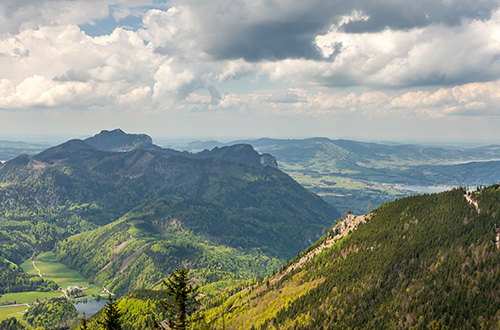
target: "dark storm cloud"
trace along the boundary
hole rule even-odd
[[[312,0],[308,2],[290,1],[279,1],[249,4],[244,1],[222,1],[203,2],[190,1],[188,5],[190,12],[200,27],[203,50],[216,59],[233,59],[242,58],[250,62],[255,62],[263,60],[278,60],[286,58],[303,58],[320,59],[321,55],[314,43],[315,36],[320,32],[326,32],[331,24],[335,21],[335,16],[342,11],[343,5],[339,5],[332,1]]]
[[[485,20],[489,19],[493,10],[499,7],[499,3],[495,0],[475,1],[468,0],[448,1],[441,1],[423,0],[410,2],[410,1],[386,1],[366,1],[358,8],[371,17],[366,21],[361,21],[351,22],[345,26],[344,31],[351,33],[376,32],[388,28],[395,30],[402,30],[427,26],[431,24],[459,25],[465,19],[472,19]]]
[[[314,39],[318,31],[325,31],[328,25],[323,21],[306,22],[295,21],[291,22],[267,22],[241,29],[236,26],[235,33],[230,33],[224,39],[212,40],[206,44],[206,51],[218,59],[230,59],[243,58],[250,62],[254,62],[262,60],[278,60],[286,58],[301,58],[320,59],[321,57],[314,43]]]
[[[199,43],[204,51],[215,59],[230,59],[241,58],[252,62],[293,58],[319,59],[321,56],[314,42],[317,35],[325,33],[334,24],[339,24],[343,17],[357,11],[369,16],[369,20],[351,21],[340,28],[344,31],[350,33],[376,32],[388,28],[395,30],[404,30],[436,24],[449,25],[459,25],[465,19],[474,19],[485,20],[489,18],[493,10],[500,6],[497,0],[482,0],[434,1],[430,0],[412,1],[381,0],[349,1],[314,0],[310,1],[279,0],[271,2],[248,4],[248,2],[235,0],[229,1],[221,0],[219,1],[182,1],[178,5],[189,9],[193,23],[199,25]]]

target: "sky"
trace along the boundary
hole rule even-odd
[[[300,138],[318,136],[364,140],[407,141],[411,140],[442,141],[462,140],[500,142],[500,0],[209,0],[1,0],[0,5],[0,137],[32,135],[90,136],[104,129],[120,128],[129,133],[146,133],[154,138],[221,139],[270,137],[277,138]]]

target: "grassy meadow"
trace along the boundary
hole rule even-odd
[[[21,318],[24,313],[28,308],[25,304],[21,306],[4,307],[0,307],[0,322],[5,319],[11,318],[12,317]]]
[[[78,272],[69,268],[63,264],[57,261],[57,260],[52,252],[46,252],[39,255],[35,258],[35,264],[44,278],[54,281],[61,288],[65,289],[69,286],[74,286],[79,285],[83,287],[87,287],[88,288],[82,291],[87,295],[97,295],[100,288],[97,284],[91,284]],[[26,260],[21,266],[26,273],[31,274],[38,275],[38,271],[34,268],[32,260]]]

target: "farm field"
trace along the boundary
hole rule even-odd
[[[290,170],[289,164],[280,164],[283,170],[289,174],[293,179],[300,183],[306,188],[322,197],[326,201],[343,213],[350,209],[354,210],[355,214],[362,214],[368,212],[386,202],[413,194],[413,193],[396,188],[397,184],[387,184],[370,181],[359,180],[325,173],[308,171],[307,169],[296,166],[294,170]]]
[[[57,261],[57,260],[52,252],[46,252],[39,255],[35,258],[35,266],[39,269],[42,276],[53,281],[62,288],[65,289],[69,286],[74,286],[78,285],[84,287],[88,288],[82,291],[87,295],[97,295],[100,288],[97,284],[91,284],[78,272],[69,268],[63,264]],[[22,269],[27,273],[37,275],[39,274],[37,269],[33,265],[32,260],[27,260],[21,264]]]

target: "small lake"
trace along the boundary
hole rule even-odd
[[[397,187],[397,189],[404,190],[412,191],[417,193],[426,194],[439,193],[441,192],[450,190],[454,188],[454,186],[443,186],[445,185],[439,186],[430,186],[410,185],[402,185]]]
[[[103,298],[104,299],[98,300],[100,301],[94,300],[92,300],[82,301],[74,303],[74,305],[80,315],[84,315],[82,314],[85,313],[86,317],[90,317],[96,313],[100,310],[107,304],[108,300]]]

